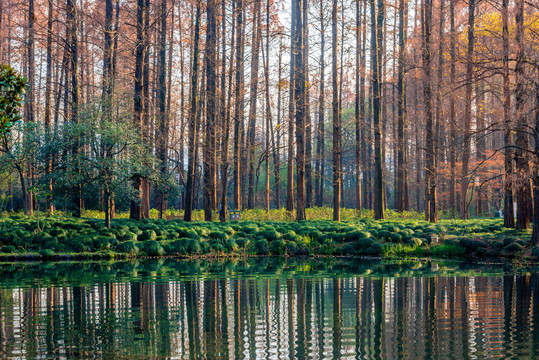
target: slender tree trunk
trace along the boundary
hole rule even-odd
[[[472,103],[473,59],[475,36],[474,37],[475,17],[475,0],[469,0],[468,29],[468,44],[466,62],[466,85],[465,104],[464,127],[464,139],[462,165],[461,180],[461,201],[460,216],[464,219],[468,218],[469,212],[467,201],[467,192],[470,179],[469,178],[470,141],[471,133]]]
[[[337,0],[333,0],[332,13],[332,96],[333,94],[332,107],[333,135],[333,219],[335,221],[340,221],[341,195],[341,130],[340,115],[339,111],[340,107],[339,100],[337,52],[338,52],[337,33]]]
[[[504,168],[505,172],[504,183],[504,227],[509,228],[515,228],[515,223],[514,214],[513,183],[512,179],[513,173],[513,153],[510,147],[512,143],[511,104],[510,76],[509,67],[509,33],[508,6],[509,0],[502,0],[502,17],[503,61],[503,94],[504,98],[503,105],[504,143],[505,147],[504,154]]]
[[[111,122],[113,117],[112,105],[113,83],[113,54],[114,50],[113,39],[113,26],[112,22],[113,16],[113,7],[112,0],[106,0],[105,7],[104,51],[103,58],[103,79],[102,102],[102,127],[105,128],[105,122]],[[101,175],[104,177],[103,188],[105,211],[105,227],[110,228],[112,206],[111,205],[112,191],[111,193],[110,184],[112,180],[112,176],[106,167],[115,165],[108,165],[111,150],[107,144],[102,143],[101,148],[100,155],[105,163],[105,168]]]
[[[356,162],[356,208],[359,212],[362,208],[362,203],[361,172],[361,124],[360,101],[360,65],[361,41],[360,2],[361,1],[357,0],[355,1],[356,9],[356,58],[355,79],[356,83],[355,104],[355,130],[356,144],[355,148]]]
[[[372,82],[373,92],[373,115],[374,137],[375,142],[374,149],[375,170],[374,183],[374,215],[375,219],[384,219],[384,190],[382,166],[381,121],[381,67],[383,34],[384,4],[384,0],[379,0],[376,5],[375,0],[371,0],[371,17],[372,31],[371,35],[372,43],[372,56],[373,78]]]
[[[325,30],[323,4],[323,0],[320,0],[320,29],[321,45],[320,56],[320,81],[318,107],[318,120],[317,143],[317,147],[316,151],[317,153],[315,169],[316,167],[316,184],[315,188],[316,194],[316,204],[319,208],[323,206],[324,194],[325,159],[325,92]]]
[[[399,29],[398,27],[399,40],[397,95],[398,112],[397,137],[397,176],[396,205],[397,211],[404,211],[408,209],[406,207],[405,196],[406,191],[405,186],[405,181],[407,165],[406,144],[407,117],[406,100],[406,79],[405,81],[406,49],[405,47],[407,39],[408,0],[399,0]]]
[[[255,170],[255,132],[257,111],[258,93],[259,54],[261,39],[260,8],[261,7],[260,0],[254,0],[254,17],[253,21],[252,45],[251,75],[249,107],[249,119],[247,139],[246,138],[248,157],[248,197],[247,206],[249,209],[253,209],[255,205],[255,186],[254,182]]]
[[[437,82],[436,95],[435,148],[434,168],[436,191],[443,193],[445,189],[443,186],[445,183],[442,178],[438,178],[438,167],[440,163],[444,162],[445,145],[443,140],[445,136],[444,111],[444,103],[442,91],[443,83],[444,57],[444,42],[445,20],[445,0],[440,0],[439,25],[439,31],[438,42],[439,40],[438,55]],[[436,199],[436,209],[440,207],[438,203],[437,193],[435,193]],[[443,210],[443,202],[441,206]]]
[[[50,143],[52,141],[51,126],[51,106],[52,74],[52,46],[53,24],[53,11],[54,7],[53,0],[48,0],[48,10],[47,33],[46,77],[45,102],[44,124],[45,128],[45,139],[46,143]],[[52,170],[52,156],[48,153],[46,156],[45,175],[50,178],[47,181],[48,192],[52,195],[53,189],[53,185],[51,176]],[[50,198],[47,198],[47,210],[52,213],[54,210],[54,206]]]
[[[301,221],[306,219],[305,214],[305,139],[306,95],[304,51],[303,52],[304,40],[304,33],[306,25],[302,13],[302,2],[307,0],[292,0],[292,52],[295,54],[294,59],[294,95],[296,127],[296,156],[297,178],[297,203],[296,220]]]
[[[288,148],[287,171],[287,188],[286,209],[290,214],[294,209],[294,171],[293,167],[294,147],[293,149],[294,141],[294,125],[295,103],[294,85],[295,77],[295,58],[297,55],[294,51],[293,35],[291,37],[290,67],[289,103],[289,114],[288,118],[289,122],[288,133]],[[296,7],[294,4],[294,0],[292,0],[292,24],[294,24]]]
[[[71,61],[71,121],[74,125],[78,123],[78,119],[80,90],[78,69],[79,63],[79,57],[77,25],[78,23],[76,17],[77,14],[75,0],[67,0],[67,19],[69,31]],[[74,186],[73,193],[74,217],[81,217],[82,213],[82,184],[79,183]],[[81,168],[78,157],[79,157],[81,144],[79,139],[75,139],[72,150],[75,167],[76,176],[80,177]]]
[[[145,0],[138,0],[137,5],[137,39],[135,53],[136,58],[134,84],[134,125],[138,132],[139,143],[142,144],[144,137],[144,128],[145,124],[143,114],[144,110],[143,93],[143,88],[145,85],[143,82],[143,76],[144,58],[147,56],[145,42],[147,21],[145,7]],[[133,177],[133,187],[136,193],[136,198],[131,201],[130,218],[135,220],[139,220],[143,219],[142,203],[143,201],[143,191],[142,176],[136,173]]]
[[[363,181],[362,188],[363,193],[362,200],[363,208],[369,208],[369,199],[370,193],[368,184],[370,179],[369,168],[370,161],[367,160],[370,146],[369,143],[370,136],[368,130],[366,112],[366,72],[367,44],[367,11],[368,7],[365,2],[363,5],[362,24],[362,48],[360,54],[360,99],[359,97],[360,105],[360,118],[362,130],[361,133],[361,151],[363,175],[362,180]]]
[[[535,104],[535,151],[534,162],[535,176],[533,177],[534,195],[533,201],[534,201],[533,221],[534,225],[533,228],[533,232],[531,240],[532,245],[535,246],[539,245],[539,83],[536,83],[535,88],[535,97],[536,95]]]
[[[423,89],[424,93],[425,113],[426,139],[426,150],[425,154],[426,160],[426,199],[425,216],[427,221],[432,222],[437,222],[436,187],[436,167],[435,160],[436,156],[432,104],[431,47],[432,13],[432,0],[425,0],[424,13],[423,56],[423,65],[425,76]]]
[[[280,198],[281,187],[280,164],[281,131],[281,111],[282,89],[283,88],[282,81],[282,43],[280,38],[279,46],[278,61],[278,70],[277,97],[277,126],[275,131],[271,131],[272,139],[273,143],[274,165],[275,187],[275,193],[276,209],[280,209],[281,205]],[[273,137],[276,136],[276,139]]]
[[[516,186],[517,216],[516,229],[527,229],[530,227],[531,209],[531,192],[529,180],[529,164],[526,152],[529,146],[528,121],[525,105],[526,88],[525,83],[524,65],[525,61],[524,26],[524,0],[516,0],[515,20],[516,24],[516,41],[517,47],[515,71],[516,83],[515,95],[516,115],[517,120],[516,127],[516,143],[518,147],[515,152],[516,171],[519,180]]]
[[[478,80],[476,87],[476,108],[477,124],[476,147],[477,167],[481,166],[486,159],[485,122],[485,108],[486,104],[484,83],[482,80]],[[481,171],[478,171],[477,176],[479,185],[477,189],[476,200],[476,216],[483,216],[485,211],[485,197],[486,195],[483,188],[485,179]]]
[[[27,34],[28,38],[27,43],[27,84],[25,108],[25,122],[28,124],[35,122],[35,113],[34,109],[35,103],[35,88],[36,84],[35,77],[35,31],[34,27],[35,21],[34,4],[34,0],[28,0]],[[31,216],[33,215],[35,198],[34,200],[34,192],[31,190],[34,183],[34,159],[29,159],[27,162],[27,176],[30,188],[26,197],[27,201],[24,205],[25,213]]]
[[[158,128],[156,134],[157,156],[160,162],[160,171],[161,183],[158,189],[157,196],[157,201],[159,213],[159,217],[163,219],[163,214],[168,207],[168,169],[167,165],[168,157],[168,149],[169,121],[167,109],[167,72],[166,63],[167,59],[166,55],[167,39],[167,0],[161,0],[161,25],[159,49],[158,80]]]
[[[197,3],[196,8],[194,35],[194,41],[191,76],[191,89],[189,115],[189,134],[188,157],[188,172],[186,185],[185,206],[185,210],[184,221],[192,221],[192,215],[194,195],[196,156],[196,144],[198,137],[198,118],[197,114],[199,106],[198,101],[198,86],[199,64],[199,50],[200,22],[201,12],[200,3]]]
[[[206,7],[207,15],[206,43],[205,50],[206,78],[206,96],[207,100],[206,107],[206,127],[204,143],[204,162],[203,166],[204,170],[204,212],[206,221],[212,221],[213,217],[212,195],[213,191],[212,176],[214,169],[213,159],[214,157],[212,144],[214,143],[216,118],[217,113],[216,102],[217,58],[217,30],[216,17],[217,7],[216,0],[209,0]]]
[[[265,180],[265,205],[268,218],[269,218],[270,202],[270,135],[272,139],[273,137],[269,134],[273,134],[271,108],[270,100],[269,75],[269,57],[270,35],[270,0],[266,0],[266,46],[264,66],[265,80],[265,89],[266,121],[266,157]]]
[[[237,33],[236,44],[237,48],[236,55],[236,76],[235,99],[234,139],[234,209],[241,209],[241,185],[242,181],[241,176],[242,171],[241,166],[242,131],[243,113],[243,81],[244,43],[243,16],[244,6],[242,0],[237,0]]]
[[[456,148],[457,144],[456,125],[455,97],[456,75],[456,40],[455,17],[455,2],[450,0],[450,30],[451,34],[450,39],[450,82],[451,86],[449,110],[450,132],[450,169],[449,192],[449,206],[454,217],[457,210],[456,187]]]
[[[230,68],[228,74],[228,89],[229,89],[226,107],[224,106],[225,102],[225,76],[226,54],[225,40],[226,38],[226,21],[222,21],[222,37],[223,41],[222,48],[223,71],[222,78],[222,111],[225,111],[222,130],[221,163],[221,182],[222,180],[221,191],[220,222],[225,222],[227,218],[227,203],[228,181],[228,169],[229,165],[228,160],[229,135],[230,131],[231,103],[232,87],[231,88],[235,50],[234,38],[235,40],[235,28],[236,21],[235,8],[236,0],[232,0],[232,10],[233,22],[232,20]],[[222,13],[224,18],[226,13],[225,0],[222,3]]]
[[[309,67],[309,36],[308,13],[309,0],[303,0],[302,4],[303,6],[303,52],[304,73],[305,81],[305,125],[304,123],[305,131],[305,193],[305,205],[307,208],[311,208],[313,203],[313,182],[312,159],[312,127],[309,92],[310,88]]]

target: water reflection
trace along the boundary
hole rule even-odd
[[[64,358],[68,359],[89,358],[122,359],[155,358],[164,359],[369,359],[426,358],[462,359],[487,357],[534,359],[539,357],[538,304],[539,277],[537,273],[514,274],[503,268],[490,268],[451,264],[320,261],[309,260],[283,262],[267,259],[246,262],[154,261],[132,263],[0,264],[0,359]]]

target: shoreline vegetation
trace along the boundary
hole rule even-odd
[[[33,260],[119,259],[149,257],[207,258],[227,258],[263,256],[362,257],[397,258],[445,258],[487,260],[493,259],[517,262],[537,262],[539,258],[539,248],[531,245],[531,231],[519,231],[503,227],[503,219],[483,218],[466,220],[444,219],[435,225],[422,220],[422,214],[389,212],[387,220],[373,220],[372,211],[365,211],[359,214],[354,210],[343,209],[343,222],[330,221],[331,208],[313,208],[307,214],[308,218],[320,219],[295,222],[292,214],[278,210],[267,213],[263,210],[253,210],[242,212],[242,221],[216,222],[169,220],[153,218],[137,221],[124,218],[124,213],[112,220],[111,229],[106,228],[102,213],[88,210],[81,219],[61,214],[38,214],[31,217],[21,214],[5,214],[0,219],[0,260],[28,261]],[[170,218],[181,216],[177,211],[164,214]],[[194,213],[195,219],[203,214]],[[157,212],[152,211],[151,215],[157,217]]]

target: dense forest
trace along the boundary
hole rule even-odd
[[[147,219],[151,210],[181,209],[187,222],[195,209],[203,209],[205,220],[227,219],[229,209],[284,208],[298,220],[306,219],[306,208],[332,206],[334,220],[340,220],[341,208],[373,209],[375,219],[383,219],[386,209],[421,212],[433,223],[440,217],[498,216],[503,212],[505,226],[526,229],[539,221],[539,8],[535,1],[515,0],[291,0],[101,0],[4,0],[0,2],[0,63],[9,65],[24,77],[26,84],[19,120],[0,137],[0,210],[64,211],[80,217],[84,208],[103,210],[109,223],[117,211],[129,211],[131,219]],[[539,241],[539,226],[535,226],[534,240]]]

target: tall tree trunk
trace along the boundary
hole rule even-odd
[[[311,208],[313,203],[313,182],[312,159],[312,125],[310,108],[309,89],[310,91],[309,67],[309,36],[308,13],[309,0],[303,0],[303,59],[305,83],[305,110],[304,108],[305,116],[304,124],[305,130],[305,193],[305,205],[307,208]]]
[[[325,153],[325,81],[325,28],[324,21],[323,0],[320,0],[320,44],[321,48],[320,53],[320,81],[318,105],[317,145],[316,152],[317,152],[315,170],[316,168],[316,183],[315,190],[316,204],[319,208],[323,206],[324,194]]]
[[[75,0],[67,0],[67,20],[69,31],[70,48],[71,60],[70,58],[71,66],[71,121],[74,125],[78,123],[79,99],[80,90],[78,69],[79,63],[78,38],[77,27],[78,23],[76,17],[77,14]],[[73,215],[76,217],[81,217],[82,213],[82,184],[79,183],[74,185],[73,192],[73,200],[74,210]],[[75,139],[72,150],[73,158],[75,162],[75,167],[76,176],[80,177],[81,168],[80,167],[79,157],[81,144],[79,139]]]
[[[259,53],[261,38],[260,9],[260,0],[254,0],[254,14],[252,40],[252,50],[251,71],[249,109],[249,119],[247,139],[246,140],[248,156],[248,197],[247,206],[249,209],[253,209],[255,205],[255,186],[254,182],[255,170],[255,132],[257,112],[258,92]]]
[[[168,171],[167,162],[169,127],[169,121],[167,109],[167,71],[166,64],[167,58],[166,53],[167,43],[167,0],[161,0],[161,25],[159,49],[158,80],[158,128],[156,132],[157,157],[160,162],[160,171],[161,183],[159,186],[157,194],[157,202],[159,213],[159,217],[163,219],[163,214],[168,207]]]
[[[486,159],[485,120],[485,108],[486,104],[484,83],[483,80],[478,80],[476,87],[476,93],[475,91],[476,105],[477,123],[476,147],[477,167],[481,167]],[[477,189],[476,200],[476,216],[483,216],[485,211],[485,199],[486,195],[483,188],[485,179],[481,171],[476,172],[479,185]]]
[[[406,140],[407,120],[406,97],[406,82],[405,77],[406,53],[406,49],[408,17],[408,0],[399,0],[399,25],[398,29],[399,39],[398,67],[397,98],[398,109],[397,139],[397,178],[396,201],[396,209],[401,212],[407,210],[405,199],[406,188],[405,187],[407,167]]]
[[[198,101],[198,86],[199,64],[199,50],[200,22],[201,12],[200,3],[197,2],[196,7],[194,34],[194,39],[192,63],[191,78],[191,89],[189,115],[188,164],[188,172],[186,184],[185,207],[184,221],[192,221],[192,214],[194,199],[194,194],[196,158],[196,144],[198,137],[198,118],[197,114],[199,106]]]
[[[359,212],[362,208],[362,199],[361,176],[361,124],[360,101],[360,65],[361,41],[360,2],[361,1],[357,0],[355,1],[356,9],[356,58],[355,79],[356,83],[355,92],[355,130],[356,144],[355,148],[356,162],[356,208]]]
[[[449,192],[449,204],[453,217],[455,216],[457,210],[456,187],[456,149],[457,145],[456,124],[455,96],[456,76],[456,39],[455,16],[455,2],[450,0],[450,30],[451,34],[450,39],[450,82],[451,86],[449,110],[450,132],[450,169]]]
[[[527,229],[530,227],[531,209],[531,192],[529,180],[529,165],[527,151],[529,145],[528,124],[528,120],[525,105],[526,88],[525,83],[524,65],[525,61],[524,26],[524,0],[516,0],[515,20],[516,24],[516,41],[517,47],[515,71],[516,83],[515,95],[516,115],[516,143],[518,147],[515,151],[516,172],[519,180],[516,186],[517,216],[516,229]]]
[[[143,88],[145,87],[143,74],[144,70],[144,60],[147,55],[146,42],[147,21],[145,8],[146,4],[145,0],[137,0],[137,25],[136,29],[137,33],[135,74],[134,81],[134,125],[138,132],[139,142],[142,145],[144,138],[144,134],[145,120],[143,115],[144,111]],[[136,198],[131,201],[130,218],[136,220],[144,219],[142,206],[143,200],[143,183],[141,174],[135,174],[133,177],[133,187],[136,193]]]
[[[293,167],[294,147],[293,149],[294,141],[294,125],[295,103],[294,87],[295,73],[295,58],[297,55],[294,51],[294,43],[293,36],[291,36],[290,65],[289,103],[289,114],[288,119],[289,123],[288,130],[288,148],[287,171],[287,187],[286,210],[291,213],[294,209],[294,171]],[[294,0],[292,0],[292,28],[293,30],[295,16],[296,6],[294,6]]]
[[[46,78],[45,101],[44,128],[45,126],[45,142],[50,144],[52,135],[51,130],[51,106],[52,76],[52,47],[53,25],[53,11],[54,7],[53,0],[48,0],[48,10],[47,33]],[[47,186],[49,194],[52,194],[53,188],[52,178],[50,177],[52,172],[52,156],[47,153],[46,158],[45,173],[46,177],[49,177]],[[47,198],[47,210],[52,213],[54,210],[54,206],[50,198]]]
[[[504,227],[509,228],[515,228],[514,212],[513,183],[512,179],[513,173],[513,152],[510,147],[512,143],[511,104],[510,76],[509,67],[509,33],[508,6],[509,0],[502,0],[502,15],[503,63],[503,94],[504,98],[503,105],[504,144],[505,145],[504,156],[504,169],[505,173],[504,182]]]
[[[444,137],[445,139],[444,107],[444,103],[442,90],[444,63],[444,42],[445,20],[445,0],[440,0],[439,25],[439,34],[438,39],[439,43],[438,52],[438,60],[437,77],[436,100],[435,145],[435,156],[434,160],[435,174],[435,182],[437,186],[436,191],[443,193],[445,189],[443,186],[445,183],[442,179],[438,178],[437,171],[440,163],[444,162],[445,146]],[[438,202],[437,194],[435,192],[436,202]],[[437,210],[439,207],[438,203],[435,203]],[[443,202],[441,206],[443,210]]]
[[[282,36],[279,41],[278,64],[278,73],[277,80],[278,78],[277,89],[277,124],[276,131],[271,131],[273,144],[274,164],[275,188],[275,193],[276,209],[280,209],[281,205],[280,198],[281,183],[280,170],[280,158],[281,136],[281,111],[282,89],[283,88],[282,81],[282,56],[283,52],[282,41]],[[273,138],[276,136],[276,139]]]
[[[235,108],[234,131],[234,209],[241,209],[241,186],[242,178],[241,180],[242,134],[243,112],[243,79],[244,47],[244,30],[243,19],[244,5],[242,0],[238,0],[237,5],[237,13],[236,63]]]
[[[34,27],[35,23],[34,0],[28,0],[27,34],[28,38],[27,43],[27,85],[25,108],[25,122],[28,124],[35,122],[35,113],[34,109],[35,103],[35,88],[36,84],[35,77],[35,31]],[[29,188],[24,206],[25,213],[31,216],[33,215],[34,205],[35,200],[33,191],[31,190],[34,184],[34,159],[29,159],[27,162],[27,176],[29,184]]]
[[[221,222],[225,222],[227,217],[227,203],[228,181],[228,169],[229,165],[228,160],[229,135],[230,131],[231,103],[232,87],[232,79],[235,49],[234,38],[235,40],[235,28],[236,21],[235,8],[236,0],[232,0],[232,10],[233,22],[232,20],[230,68],[228,74],[228,98],[225,107],[225,83],[226,49],[225,45],[226,35],[226,21],[222,21],[222,37],[223,41],[222,46],[222,59],[223,63],[222,84],[222,111],[224,111],[222,130],[221,151],[221,201],[219,217]],[[225,0],[222,3],[222,15],[224,20],[226,12]]]
[[[273,136],[269,134],[273,134],[271,108],[270,100],[269,75],[269,57],[270,35],[270,0],[266,0],[266,46],[264,66],[265,82],[265,89],[266,121],[266,157],[265,180],[265,205],[268,218],[269,218],[270,202],[270,135],[273,140]]]
[[[337,34],[337,0],[333,0],[332,13],[332,99],[333,142],[333,221],[340,221],[341,195],[341,126],[339,108],[340,110],[339,98],[337,52],[338,51]]]
[[[532,245],[535,246],[539,245],[539,83],[535,83],[535,97],[536,95],[535,104],[535,149],[534,162],[535,176],[533,177],[534,195],[533,223],[534,223],[532,236],[531,241]]]
[[[371,31],[373,79],[372,81],[373,93],[373,115],[374,137],[375,142],[374,147],[375,172],[374,181],[374,215],[375,219],[384,219],[384,190],[382,166],[381,120],[381,67],[383,34],[384,4],[384,0],[378,0],[376,5],[375,0],[371,0],[371,21],[372,27]]]
[[[217,7],[216,0],[209,0],[206,7],[207,15],[206,45],[205,50],[206,78],[206,96],[207,100],[206,111],[206,125],[204,149],[204,212],[206,221],[212,221],[213,217],[213,209],[212,198],[213,188],[212,175],[214,171],[214,153],[212,144],[215,142],[215,129],[217,110],[216,103],[217,59],[217,30],[216,17]]]
[[[370,193],[369,189],[370,177],[368,155],[370,147],[369,142],[370,137],[367,124],[366,107],[366,68],[367,50],[367,11],[368,7],[366,3],[363,4],[362,24],[363,22],[362,30],[362,48],[360,54],[360,114],[361,128],[362,126],[361,139],[362,147],[361,151],[363,175],[362,180],[362,204],[365,209],[370,207],[369,201]]]
[[[113,72],[112,74],[113,63],[113,51],[114,51],[112,38],[113,34],[113,7],[112,0],[106,0],[105,5],[105,17],[104,40],[103,65],[102,105],[102,127],[105,127],[104,122],[112,122],[112,116]],[[111,221],[111,198],[112,194],[109,185],[112,180],[109,171],[105,170],[101,175],[105,177],[103,184],[105,219],[105,226],[110,229]],[[104,143],[102,142],[100,154],[106,164],[110,155],[109,147]]]
[[[468,17],[468,43],[466,61],[466,85],[465,104],[464,127],[464,139],[462,165],[461,180],[461,201],[460,216],[464,219],[468,218],[469,212],[467,201],[467,193],[469,182],[470,182],[469,175],[470,143],[471,131],[472,105],[472,92],[473,70],[473,57],[475,37],[474,33],[475,21],[475,0],[469,0]]]
[[[297,178],[297,199],[296,220],[301,221],[306,219],[305,214],[305,127],[306,93],[304,51],[303,52],[304,40],[304,30],[306,25],[303,18],[301,5],[303,0],[292,0],[292,52],[295,54],[294,59],[294,95],[296,127],[296,156]]]
[[[436,187],[436,167],[435,160],[436,156],[432,104],[431,47],[432,13],[432,0],[425,0],[424,12],[423,57],[423,65],[425,76],[423,89],[424,93],[425,113],[426,139],[426,150],[425,154],[426,160],[426,199],[425,216],[427,221],[432,222],[437,222]]]

